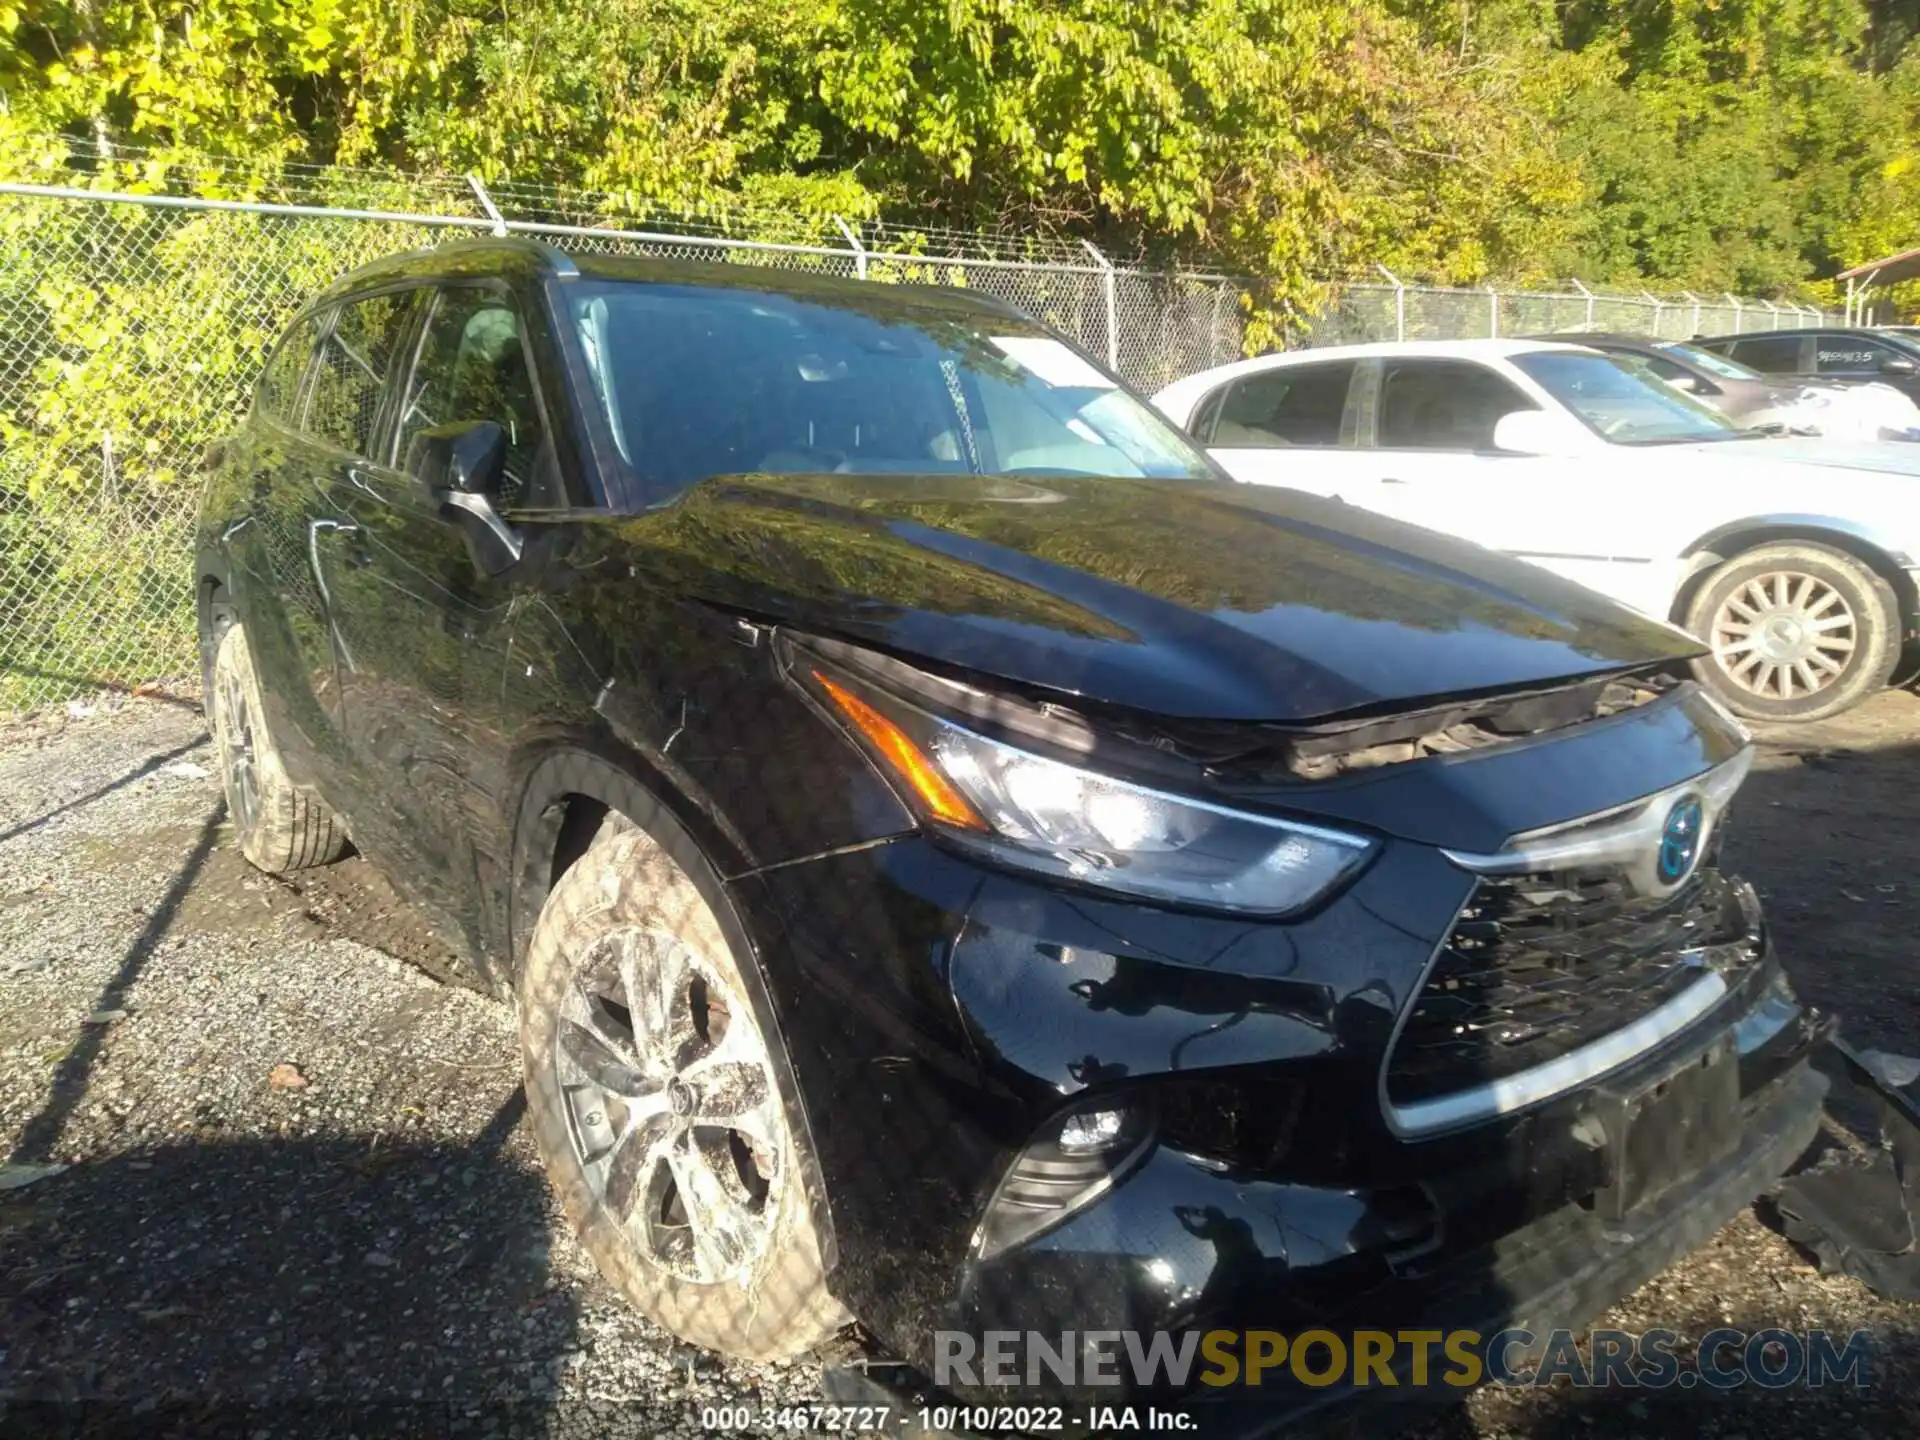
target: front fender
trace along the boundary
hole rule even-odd
[[[1802,538],[1817,541],[1823,536],[1843,537],[1876,551],[1895,567],[1908,570],[1920,564],[1913,556],[1920,547],[1913,539],[1902,540],[1886,529],[1851,519],[1816,513],[1771,513],[1747,516],[1714,527],[1683,547],[1680,554],[1683,559],[1704,552],[1724,553],[1723,547],[1735,540],[1747,541]]]
[[[570,745],[547,752],[536,761],[525,785],[514,828],[514,861],[511,879],[513,982],[516,989],[530,939],[553,882],[552,861],[568,801],[578,796],[625,817],[657,844],[692,881],[717,920],[741,972],[762,1034],[766,1037],[787,1114],[794,1129],[798,1162],[812,1211],[820,1220],[823,1260],[830,1273],[838,1261],[830,1205],[816,1158],[812,1126],[788,1049],[790,1021],[793,978],[773,973],[784,962],[780,947],[764,925],[750,926],[727,882],[709,859],[706,846],[681,819],[673,804],[642,780],[630,756],[625,763]]]

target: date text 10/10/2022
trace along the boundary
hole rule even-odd
[[[702,1429],[725,1433],[775,1433],[796,1432],[868,1434],[913,1428],[914,1433],[1041,1434],[1069,1430],[1107,1434],[1129,1431],[1148,1431],[1171,1434],[1198,1430],[1201,1419],[1191,1412],[1145,1406],[1095,1406],[1082,1411],[1055,1405],[1007,1406],[940,1405],[898,1410],[887,1406],[803,1406],[764,1407],[720,1405],[702,1409]]]

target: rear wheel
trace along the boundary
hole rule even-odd
[[[827,1291],[819,1233],[797,1162],[795,1134],[781,1097],[772,1045],[757,1017],[731,945],[696,883],[664,850],[625,820],[614,815],[550,894],[532,937],[519,999],[526,1088],[537,1144],[572,1224],[603,1273],[650,1319],[686,1341],[743,1358],[766,1361],[803,1354],[830,1338],[848,1317]]]
[[[231,621],[221,634],[213,666],[207,708],[228,809],[248,862],[272,875],[332,862],[344,852],[348,835],[342,822],[320,799],[296,786],[286,774],[279,753],[266,724],[258,681],[243,625]]]
[[[1737,713],[1751,719],[1771,721],[1813,720],[1841,713],[1885,687],[1898,660],[1900,631],[1897,601],[1890,586],[1855,556],[1817,544],[1790,542],[1758,547],[1733,558],[1710,575],[1689,608],[1688,629],[1713,647],[1710,655],[1694,663],[1697,678]]]

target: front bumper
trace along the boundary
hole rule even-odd
[[[942,1334],[1119,1332],[1389,1330],[1440,1323],[1476,1329],[1512,1312],[1576,1326],[1709,1233],[1781,1172],[1817,1125],[1819,1084],[1804,1064],[1820,1027],[1790,996],[1757,930],[1753,954],[1712,1009],[1602,1080],[1482,1124],[1416,1139],[1393,1132],[1383,1111],[1383,1067],[1399,1022],[1476,882],[1442,851],[1496,851],[1508,836],[1678,785],[1734,757],[1745,738],[1712,709],[1686,695],[1549,739],[1398,767],[1313,792],[1317,815],[1389,833],[1370,869],[1327,906],[1282,923],[1175,913],[1004,873],[912,835],[742,877],[732,887],[764,953],[804,1106],[835,1262],[830,1283],[892,1361],[935,1380]],[[1618,1147],[1609,1147],[1601,1089],[1655,1079],[1697,1045],[1737,1055],[1738,1143],[1687,1166],[1644,1205],[1603,1204]],[[1067,1106],[1133,1097],[1153,1116],[1154,1143],[1089,1204],[999,1254],[974,1243],[999,1185],[1034,1137]],[[1045,1370],[1016,1388],[946,1379],[963,1402],[1111,1404],[1164,1398],[1150,1387],[1074,1385]],[[1284,1395],[1272,1388],[1245,1397],[1248,1417],[1290,1413]],[[1238,1399],[1187,1400],[1222,1423]],[[1317,1389],[1296,1398],[1309,1409],[1332,1403]]]
[[[1318,1317],[1317,1326],[1341,1334],[1372,1331],[1474,1332],[1483,1344],[1502,1331],[1525,1330],[1543,1339],[1555,1329],[1577,1329],[1701,1244],[1772,1184],[1808,1146],[1818,1129],[1827,1080],[1803,1062],[1803,1047],[1788,1068],[1743,1106],[1743,1143],[1717,1166],[1692,1176],[1619,1222],[1605,1222],[1581,1206],[1567,1206],[1500,1238]],[[1349,1433],[1381,1433],[1399,1422],[1404,1408],[1457,1401],[1462,1391],[1434,1377],[1424,1387],[1413,1384],[1411,1351],[1403,1346],[1392,1368],[1394,1384],[1303,1386],[1286,1374],[1262,1383],[1171,1396],[1104,1387],[1053,1396],[1083,1432],[1096,1428],[1084,1422],[1096,1408],[1145,1403],[1192,1414],[1191,1434],[1242,1439],[1347,1426]],[[953,1402],[908,1365],[879,1363],[829,1373],[828,1393],[836,1399],[886,1403],[905,1413]],[[1293,1308],[1258,1267],[1246,1275],[1232,1315],[1217,1316],[1219,1328],[1302,1333],[1313,1325],[1286,1325],[1279,1313]],[[1033,1407],[1041,1400],[1032,1389],[992,1398]],[[1080,1333],[1103,1328],[1083,1317],[1073,1328]],[[1799,1037],[1813,1043],[1811,1026]]]

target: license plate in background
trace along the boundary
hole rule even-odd
[[[1601,1086],[1595,1112],[1606,1135],[1609,1182],[1596,1196],[1596,1208],[1603,1217],[1616,1220],[1680,1182],[1728,1157],[1739,1142],[1739,1069],[1732,1034],[1726,1034],[1669,1071],[1628,1091]]]

